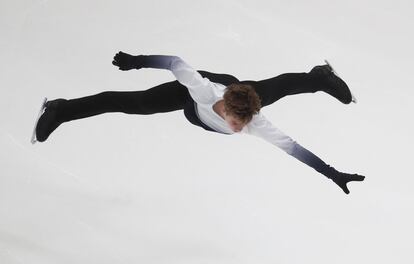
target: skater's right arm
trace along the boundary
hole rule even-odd
[[[333,180],[347,195],[349,191],[346,185],[348,181],[360,181],[364,180],[364,176],[356,174],[349,174],[340,172],[331,166],[327,164],[321,159],[310,151],[303,147],[287,135],[277,128],[269,121],[265,118],[263,114],[260,113],[255,115],[252,121],[248,124],[247,133],[262,138],[280,148],[288,154],[311,167],[328,178]]]
[[[125,70],[147,68],[165,69],[170,70],[179,82],[188,88],[190,95],[197,103],[210,103],[214,102],[214,95],[212,87],[214,84],[208,79],[203,77],[194,69],[178,56],[160,55],[141,55],[135,56],[122,52],[116,54],[112,63],[116,66],[118,66],[120,70]]]

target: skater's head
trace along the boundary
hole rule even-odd
[[[245,125],[250,122],[254,115],[260,111],[261,105],[260,99],[258,95],[252,86],[248,84],[242,84],[238,83],[229,85],[226,90],[223,97],[224,101],[224,109],[225,119],[235,132],[239,132],[243,127]]]

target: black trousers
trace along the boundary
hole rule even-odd
[[[66,100],[59,104],[58,118],[61,122],[65,122],[110,112],[122,112],[128,114],[138,114],[145,115],[183,110],[186,117],[192,124],[199,126],[209,131],[216,132],[202,122],[197,116],[194,101],[189,94],[188,89],[177,81],[171,81],[143,91],[107,91],[95,95],[74,99]],[[307,73],[287,73],[268,79],[257,81],[250,80],[240,81],[234,76],[227,74],[221,74],[204,71],[198,71],[203,77],[207,77],[210,81],[228,85],[234,83],[244,83],[251,84],[261,99],[262,107],[269,105],[285,96],[303,93],[313,93],[322,89],[324,84],[322,78],[316,75]]]

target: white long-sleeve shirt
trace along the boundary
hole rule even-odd
[[[197,110],[200,120],[209,127],[220,133],[231,134],[235,133],[221,116],[214,111],[213,106],[217,101],[222,100],[226,88],[223,84],[212,82],[208,78],[204,77],[179,57],[175,56],[159,55],[147,55],[149,56],[140,55],[145,58],[143,68],[154,68],[170,70],[179,82],[188,88],[190,94],[196,103]],[[316,170],[320,172],[324,171],[328,165],[312,153],[301,146],[276,127],[260,112],[255,114],[250,122],[244,126],[241,132],[259,137],[272,144],[280,148],[289,154],[312,167]]]

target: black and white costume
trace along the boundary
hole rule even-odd
[[[58,99],[48,102],[45,112],[39,120],[36,130],[36,135],[39,141],[43,141],[62,123],[77,119],[84,118],[108,112],[123,112],[129,114],[152,114],[180,110],[184,110],[185,117],[193,124],[199,126],[209,131],[230,135],[235,133],[221,116],[214,111],[213,106],[216,102],[223,99],[227,85],[234,83],[246,83],[252,85],[261,100],[262,107],[269,105],[287,95],[324,91],[331,94],[344,103],[349,103],[351,99],[349,89],[341,79],[333,74],[316,67],[309,73],[286,73],[269,79],[258,81],[239,81],[236,77],[226,74],[219,74],[203,71],[197,71],[179,57],[163,55],[144,55],[134,56],[121,52],[115,56],[113,64],[124,70],[147,68],[152,68],[169,70],[175,77],[177,81],[168,82],[144,91],[118,92],[104,92],[94,95],[70,100]],[[339,172],[293,140],[276,127],[259,111],[243,128],[240,133],[257,136],[274,145],[333,180],[347,193],[349,193],[345,183],[355,180],[360,181],[365,177],[355,174],[351,175]],[[341,86],[345,92],[341,95],[336,95],[333,89],[339,88],[333,86]]]

